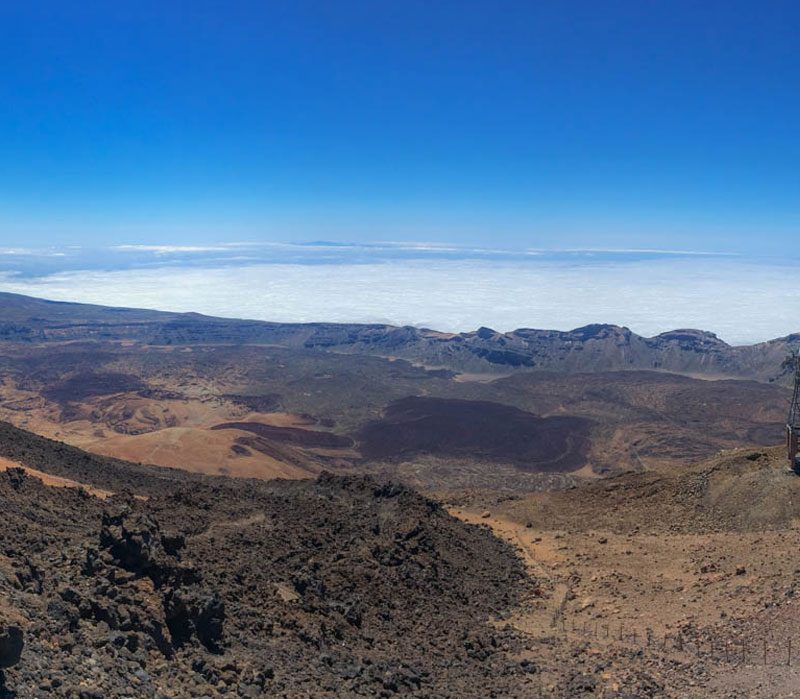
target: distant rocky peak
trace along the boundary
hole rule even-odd
[[[676,343],[683,347],[706,347],[714,346],[727,347],[727,343],[718,338],[716,334],[706,331],[695,329],[676,329],[676,330],[665,332],[655,336],[654,340],[670,343]]]
[[[576,339],[582,341],[597,339],[599,340],[614,337],[621,337],[629,338],[632,334],[629,328],[610,324],[590,324],[570,331],[566,334]]]

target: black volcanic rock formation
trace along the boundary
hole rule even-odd
[[[39,463],[63,464],[62,472],[111,485],[110,473],[130,470],[116,482],[133,490],[102,500],[77,489],[48,487],[19,468],[0,473],[0,501],[4,518],[0,536],[0,662],[4,667],[0,693],[24,696],[213,696],[417,696],[528,695],[534,665],[514,658],[521,646],[517,633],[489,623],[508,614],[528,589],[521,564],[508,546],[494,538],[486,528],[465,525],[435,503],[402,486],[361,477],[322,476],[315,482],[257,482],[195,477],[98,458],[76,463],[76,453],[55,451],[59,444],[18,431],[0,433],[0,453],[10,452],[3,440],[14,440],[16,454],[35,456]]]
[[[514,407],[492,402],[425,397],[409,397],[389,404],[382,419],[366,425],[359,434],[361,453],[367,459],[387,459],[407,457],[419,453],[441,456],[460,457],[512,463],[524,469],[539,471],[568,471],[582,466],[589,446],[590,420],[569,416],[559,416],[542,418]]]

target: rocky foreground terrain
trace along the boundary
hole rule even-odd
[[[314,481],[232,480],[110,460],[0,423],[0,495],[5,519],[0,534],[0,693],[5,696],[423,696],[714,697],[792,695],[800,683],[800,638],[795,637],[800,563],[800,479],[783,465],[780,450],[732,451],[677,471],[632,473],[572,482],[567,488],[529,494],[474,490],[445,493],[433,501],[403,486],[365,476],[322,475]]]
[[[228,482],[135,470],[121,478],[100,471],[120,468],[73,450],[50,452],[41,438],[25,445],[25,433],[5,431],[3,453],[14,452],[22,462],[73,476],[69,488],[50,486],[7,458],[0,480],[3,526],[0,532],[0,661],[4,696],[209,696],[426,695],[519,694],[535,667],[515,655],[524,648],[516,635],[490,623],[508,616],[528,587],[521,564],[510,547],[483,528],[463,524],[438,505],[399,485],[378,483],[368,478],[324,475],[314,482]],[[74,485],[94,478],[103,485],[127,488],[102,498]]]

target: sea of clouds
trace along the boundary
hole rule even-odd
[[[510,251],[401,244],[343,246],[322,243],[299,246],[224,244],[212,246],[119,246],[100,251],[0,249],[0,290],[44,298],[288,322],[374,322],[423,326],[446,331],[464,331],[486,326],[505,331],[521,327],[569,329],[592,323],[616,323],[648,336],[681,327],[710,330],[732,344],[748,344],[800,331],[800,264],[682,251]]]

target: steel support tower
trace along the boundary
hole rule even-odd
[[[794,387],[792,400],[787,421],[787,442],[789,466],[795,470],[798,466],[798,454],[800,451],[800,353],[793,353],[788,361],[794,376]]]

